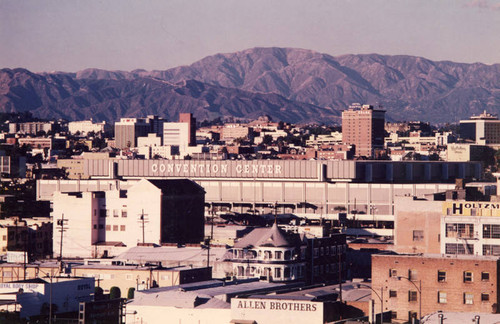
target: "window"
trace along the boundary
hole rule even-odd
[[[397,298],[397,291],[395,290],[389,290],[389,297],[392,298]]]
[[[463,281],[466,282],[472,282],[473,280],[473,273],[470,271],[464,271],[463,276]]]
[[[114,209],[113,212],[113,216],[115,217],[119,217],[119,211],[116,209]]]
[[[424,232],[421,230],[414,230],[413,233],[413,241],[423,241],[424,237]]]
[[[7,240],[7,236],[5,235],[3,235],[3,241],[6,241]]]
[[[489,272],[482,272],[481,275],[481,281],[489,281]]]
[[[417,271],[418,270],[412,269],[411,268],[408,272],[408,278],[413,281],[416,280],[418,280]]]
[[[395,269],[390,269],[389,272],[389,277],[397,277],[397,270]]]
[[[484,225],[483,226],[483,238],[500,238],[500,225],[486,224]]]
[[[122,217],[126,218],[127,216],[127,210],[122,210],[121,215],[122,213]]]
[[[275,277],[277,278],[281,278],[281,268],[275,268]]]
[[[113,225],[113,231],[118,231],[118,225]]]
[[[289,269],[288,267],[284,269],[284,277],[286,278],[290,278],[290,267]]]
[[[483,255],[491,255],[500,256],[500,245],[494,245],[486,244],[484,245],[483,246]]]
[[[106,225],[106,231],[111,231],[111,225]]]
[[[319,257],[319,248],[314,248],[314,257]]]
[[[445,292],[439,291],[438,294],[438,303],[445,304],[443,303],[447,303],[447,293]]]
[[[417,292],[415,291],[409,291],[408,294],[408,301],[411,302],[416,302],[417,300]]]
[[[448,223],[446,225],[446,237],[453,237],[470,238],[474,238],[474,225],[472,224],[449,223]]]
[[[471,305],[473,304],[473,294],[471,293],[464,293],[464,304]]]
[[[474,245],[470,244],[466,244],[465,248],[463,244],[450,243],[446,243],[445,246],[445,253],[448,254],[474,254]]]
[[[126,229],[125,225],[120,225],[120,231],[125,231],[125,227]]]
[[[275,259],[281,259],[282,257],[282,252],[280,251],[275,251]]]
[[[483,293],[481,295],[481,300],[482,302],[486,302],[489,301],[489,294]]]
[[[442,270],[438,270],[437,278],[438,282],[446,282],[446,272]]]

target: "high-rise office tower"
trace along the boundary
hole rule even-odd
[[[196,146],[196,120],[191,113],[180,113],[179,116],[179,122],[182,123],[187,123],[188,125],[189,146]]]
[[[358,156],[373,157],[376,150],[384,148],[384,138],[385,132],[384,128],[385,122],[385,111],[380,109],[375,109],[370,105],[353,104],[346,110],[342,112],[342,135],[344,143],[355,145],[355,155]]]

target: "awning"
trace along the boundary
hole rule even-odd
[[[247,320],[239,319],[241,320],[235,319],[233,319],[229,322],[232,324],[256,324],[258,323],[254,320]]]

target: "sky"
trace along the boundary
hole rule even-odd
[[[465,63],[481,62],[487,64],[500,63],[500,0],[196,0],[0,0],[0,68],[26,68],[34,72],[51,71],[75,72],[87,68],[130,71],[135,69],[162,70],[181,65],[188,65],[209,55],[239,51],[255,47],[288,47],[308,49],[332,55],[376,53],[380,54],[421,56],[433,60],[446,60]]]

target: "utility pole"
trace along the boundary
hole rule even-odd
[[[210,236],[207,241],[206,239],[207,249],[207,268],[211,267],[210,266],[210,257],[211,241],[213,238],[214,219],[215,215],[215,208],[213,204],[212,204],[210,212],[211,214],[211,232]]]
[[[64,219],[64,212],[62,215],[62,218],[57,220],[57,225],[61,227],[60,228],[59,230],[61,234],[60,239],[60,245],[59,264],[59,268],[61,274],[63,271],[63,253],[62,255],[63,249],[63,235],[66,230],[64,228],[65,222],[69,221],[66,219]]]
[[[144,245],[145,241],[145,224],[150,222],[146,219],[148,215],[149,214],[144,214],[144,209],[142,209],[142,213],[140,215],[139,222],[141,223],[142,231],[142,242]]]

